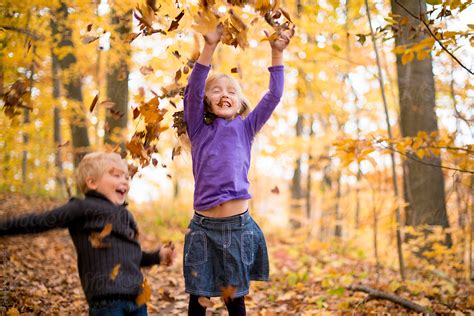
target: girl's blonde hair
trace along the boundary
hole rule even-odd
[[[95,179],[99,179],[105,172],[110,172],[110,168],[112,164],[122,167],[124,171],[128,173],[128,167],[126,163],[119,154],[115,153],[98,152],[94,152],[88,154],[83,157],[77,168],[76,174],[76,178],[77,184],[82,192],[85,193],[89,190],[86,181],[88,177],[92,177]]]
[[[241,104],[241,107],[237,114],[245,118],[249,114],[250,110],[250,104],[243,94],[241,87],[238,81],[231,76],[224,74],[214,74],[210,76],[206,80],[204,92],[206,93],[213,83],[218,80],[225,78],[229,80],[235,88],[239,99]],[[210,110],[210,106],[207,101],[205,96],[204,102],[205,104],[205,111],[211,112]]]
[[[212,84],[217,80],[223,78],[227,78],[232,83],[236,90],[239,99],[241,104],[241,107],[237,114],[243,118],[247,117],[250,111],[250,103],[245,97],[242,92],[241,86],[238,81],[231,76],[224,74],[214,74],[209,76],[207,80],[206,80],[204,92],[206,93]],[[204,97],[204,115],[203,120],[208,124],[209,115],[210,117],[210,124],[215,119],[215,115],[211,111],[210,105],[208,102],[206,97]],[[178,135],[179,141],[183,147],[187,151],[191,151],[191,144],[187,130],[184,134]],[[181,112],[181,119],[184,119],[184,112]]]

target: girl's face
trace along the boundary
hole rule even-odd
[[[207,89],[205,94],[212,112],[219,117],[229,120],[235,118],[239,111],[241,107],[241,103],[239,95],[239,91],[232,80],[224,76],[214,80]]]

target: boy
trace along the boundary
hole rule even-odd
[[[127,209],[125,201],[129,188],[129,179],[127,165],[118,154],[96,152],[86,155],[78,166],[77,175],[77,184],[85,194],[85,200],[73,198],[66,204],[46,213],[28,215],[17,218],[0,221],[0,236],[19,234],[37,233],[56,228],[68,228],[77,253],[78,269],[82,287],[89,305],[89,315],[147,315],[146,304],[137,305],[136,299],[142,290],[143,276],[139,267],[160,264],[170,265],[174,257],[174,248],[164,246],[154,252],[142,252],[138,239],[138,227],[132,215]]]

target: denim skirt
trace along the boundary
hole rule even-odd
[[[249,293],[250,280],[268,281],[269,275],[269,265],[267,248],[263,233],[247,210],[244,214],[223,218],[211,218],[195,214],[188,226],[189,230],[185,237],[183,265],[186,292],[193,295],[213,297],[221,296],[224,288],[233,287],[235,291],[234,297],[240,297]]]

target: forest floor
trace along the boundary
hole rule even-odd
[[[368,314],[397,313],[407,314],[409,310],[387,300],[367,299],[367,294],[348,290],[349,285],[361,284],[403,297],[436,313],[465,314],[474,314],[474,290],[470,284],[444,276],[440,277],[428,276],[420,272],[414,273],[409,281],[400,282],[396,271],[381,267],[377,276],[375,265],[358,256],[356,251],[336,251],[326,244],[315,241],[309,241],[302,235],[293,235],[267,234],[271,263],[271,282],[255,282],[246,300],[248,315],[307,315],[348,313],[358,315]],[[0,239],[0,270],[2,290],[0,294],[0,315],[32,314],[37,315],[87,315],[87,307],[77,272],[75,250],[66,230],[56,230],[33,236],[17,236]],[[152,294],[148,304],[149,315],[187,315],[187,296],[184,292],[184,283],[181,270],[182,242],[176,243],[177,254],[176,263],[171,267],[156,267],[145,269],[144,273],[152,288]],[[0,217],[18,215],[34,209],[45,209],[58,205],[55,201],[43,198],[26,197],[18,194],[0,194]],[[145,238],[142,233],[141,243],[144,249],[154,249],[161,241],[151,233]],[[214,307],[208,308],[208,315],[226,315],[224,304],[217,298],[213,298]]]

